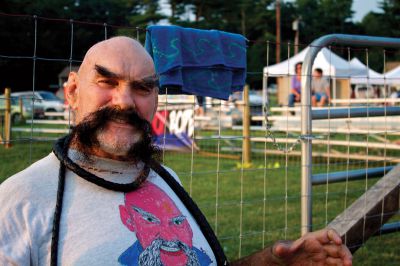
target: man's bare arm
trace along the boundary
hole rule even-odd
[[[268,265],[273,266],[284,265],[282,261],[277,257],[273,255],[272,248],[273,247],[269,247],[262,250],[240,259],[229,264],[232,266],[249,266]]]
[[[339,235],[332,229],[324,229],[318,231],[309,233],[294,241],[279,241],[275,243],[273,247],[266,248],[247,257],[238,260],[231,263],[231,265],[237,266],[248,265],[254,266],[269,265],[273,266],[280,265],[335,265],[352,266],[352,256],[349,250],[343,243]]]

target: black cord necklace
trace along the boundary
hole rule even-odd
[[[101,178],[85,170],[68,158],[68,152],[69,146],[72,136],[68,135],[57,140],[53,147],[53,151],[60,162],[60,167],[59,171],[57,195],[53,224],[51,243],[51,251],[50,262],[51,266],[56,266],[57,263],[60,220],[61,218],[65,179],[66,168],[88,181],[106,189],[121,192],[130,192],[139,188],[146,180],[150,171],[150,166],[146,164],[137,178],[131,183],[124,184],[114,183]],[[205,237],[214,253],[218,265],[228,265],[227,259],[211,227],[198,207],[180,184],[176,181],[174,177],[157,162],[153,159],[150,164],[152,169],[166,182],[181,200],[198,224],[200,229]]]

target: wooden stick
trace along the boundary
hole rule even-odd
[[[246,164],[250,164],[251,162],[250,153],[251,155],[250,136],[250,117],[249,96],[249,87],[250,86],[246,85],[243,92],[243,98],[246,104],[244,105],[243,110],[243,148],[242,152],[243,156],[243,163]]]
[[[399,209],[400,165],[398,165],[382,178],[342,213],[335,218],[335,219],[327,226],[336,230],[342,238],[352,253],[353,253],[371,237],[375,233],[381,228],[383,224],[396,214]]]

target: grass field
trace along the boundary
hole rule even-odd
[[[164,157],[164,163],[176,171],[182,181],[184,186],[198,204],[213,227],[224,248],[227,255],[231,260],[251,253],[279,239],[293,239],[299,237],[300,227],[300,158],[292,156],[276,155],[253,154],[252,167],[244,169],[240,167],[241,161],[240,154],[232,152],[227,157],[222,154],[217,157],[218,147],[227,146],[240,146],[240,140],[234,140],[228,143],[216,140],[207,139],[196,142],[202,151],[208,151],[207,156],[200,153],[187,153],[165,152]],[[350,182],[313,187],[313,219],[314,229],[321,229],[365,191],[365,187],[371,186],[376,180]],[[51,150],[52,143],[37,141],[33,142],[27,141],[16,141],[11,149],[6,149],[0,145],[0,182],[9,176],[23,169],[31,163],[48,154]],[[400,232],[372,238],[354,256],[354,265],[397,265],[400,261]],[[315,159],[313,169],[314,173],[366,167],[365,162],[352,162],[348,166],[344,160],[330,160],[328,165],[326,159]],[[15,138],[24,138],[30,135],[19,133]],[[211,136],[216,132],[203,132],[202,136]],[[264,143],[253,144],[261,149],[266,147]],[[238,134],[238,132],[229,131],[225,134]],[[369,167],[374,166],[373,162],[368,162]],[[237,155],[237,159],[232,159],[231,155]],[[392,220],[399,221],[399,215]],[[316,147],[316,149],[326,149],[326,147]],[[267,149],[273,149],[270,145]]]

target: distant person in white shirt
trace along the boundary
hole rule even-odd
[[[328,81],[323,77],[323,73],[322,69],[318,68],[316,68],[313,72],[313,76],[311,85],[312,87],[312,106],[316,106],[320,107],[324,106],[329,103],[330,98],[330,86]]]

